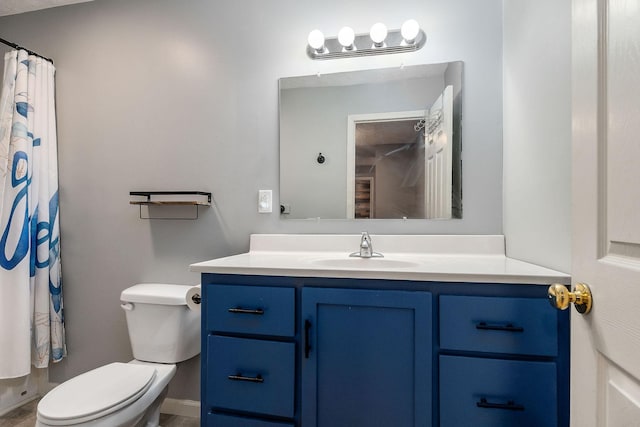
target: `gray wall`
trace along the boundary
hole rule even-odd
[[[571,99],[571,3],[553,0],[504,1],[504,230],[507,252],[509,256],[570,273],[571,241]],[[544,21],[544,30],[539,26]]]
[[[51,380],[59,382],[107,362],[131,358],[124,317],[118,302],[120,291],[137,282],[198,283],[198,275],[188,272],[189,263],[247,251],[249,233],[352,233],[367,229],[372,233],[502,233],[502,0],[408,0],[403,2],[326,0],[316,5],[296,0],[189,0],[98,0],[89,3],[0,18],[0,35],[56,59],[62,249],[66,322],[69,358],[51,368]],[[274,202],[278,204],[278,77],[441,62],[465,61],[463,184],[464,188],[464,219],[451,221],[391,220],[365,222],[280,220],[278,214],[257,214],[257,190],[274,189]],[[331,36],[347,23],[359,34],[379,20],[396,29],[410,16],[420,21],[428,36],[427,45],[417,53],[331,61],[310,61],[305,52],[307,34],[316,26]],[[129,205],[129,190],[155,190],[192,189],[212,191],[216,206],[202,210],[198,221],[151,221],[138,219],[137,208]],[[169,392],[171,397],[198,399],[199,359],[181,366]]]

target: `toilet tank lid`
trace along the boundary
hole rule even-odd
[[[165,284],[153,283],[137,284],[122,291],[120,298],[122,302],[127,302],[142,303],[164,305],[186,305],[186,299],[188,290],[192,288],[192,285]]]

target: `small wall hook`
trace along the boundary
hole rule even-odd
[[[317,161],[319,164],[323,164],[324,163],[326,159],[325,158],[322,154],[323,153],[319,153],[318,158],[317,156]]]

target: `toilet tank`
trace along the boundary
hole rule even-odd
[[[187,291],[193,286],[187,285],[163,284],[138,284],[124,290],[121,294],[121,306],[125,311],[129,335],[134,357],[137,360],[160,363],[175,363],[186,360],[200,353],[200,311],[191,309],[187,306],[186,299]]]

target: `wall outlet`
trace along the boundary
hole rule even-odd
[[[272,190],[259,190],[258,201],[258,213],[272,213]]]

